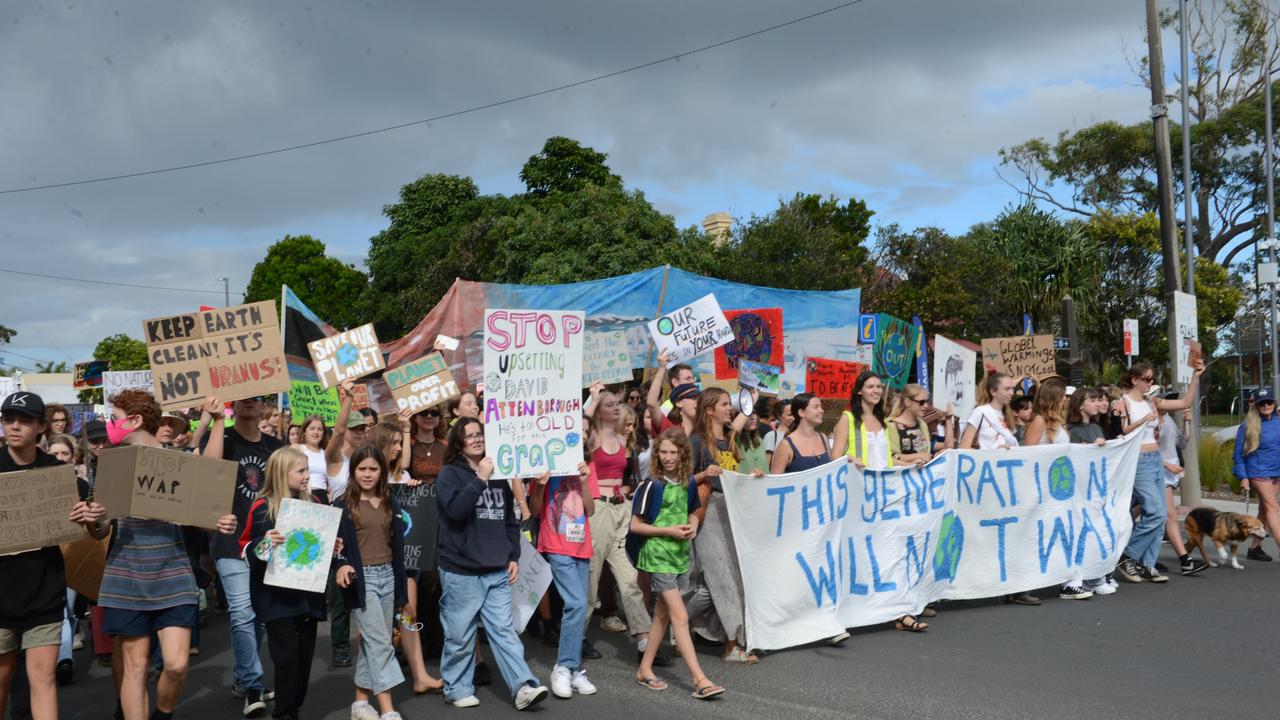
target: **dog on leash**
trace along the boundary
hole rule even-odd
[[[1237,558],[1238,543],[1250,537],[1266,538],[1266,534],[1261,521],[1257,518],[1231,512],[1220,512],[1208,507],[1200,507],[1190,511],[1185,521],[1189,545],[1198,549],[1206,562],[1213,567],[1227,563],[1228,557],[1233,568],[1239,570],[1243,569]],[[1217,551],[1218,563],[1209,558],[1204,546],[1205,536],[1211,539]],[[1228,555],[1228,544],[1231,551]]]

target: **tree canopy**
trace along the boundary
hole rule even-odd
[[[288,285],[309,307],[335,326],[348,327],[363,323],[356,302],[365,288],[366,278],[364,273],[325,254],[325,244],[309,235],[287,235],[268,249],[266,257],[255,266],[245,292],[245,302],[276,300],[278,313],[281,285]]]

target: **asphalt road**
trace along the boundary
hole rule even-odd
[[[699,647],[700,659],[711,678],[729,689],[720,701],[700,702],[690,698],[688,672],[679,664],[658,673],[673,683],[667,692],[651,692],[634,684],[634,653],[621,636],[592,631],[592,637],[605,656],[587,667],[600,693],[567,701],[548,698],[535,715],[605,720],[696,717],[769,719],[846,718],[872,719],[1127,718],[1218,717],[1274,719],[1280,699],[1280,634],[1275,627],[1280,594],[1280,564],[1244,561],[1245,571],[1214,567],[1195,577],[1173,576],[1165,586],[1121,584],[1119,593],[1086,601],[1063,601],[1047,591],[1041,607],[1004,606],[993,601],[948,603],[924,634],[897,632],[887,626],[860,630],[842,647],[807,647],[767,656],[758,666],[731,666],[719,661],[715,648]],[[231,661],[225,615],[211,615],[200,656],[194,660],[179,718],[238,718],[241,704],[229,694]],[[327,628],[324,624],[303,718],[338,720],[349,717],[352,670],[330,668]],[[79,654],[75,682],[61,691],[62,718],[109,719],[115,702],[108,670],[95,665],[87,651]],[[395,692],[398,708],[407,720],[445,715],[485,717],[515,715],[499,679],[479,691],[480,711],[448,708],[438,694],[416,697],[404,685]],[[526,647],[534,672],[545,682],[555,653],[535,638]],[[1166,544],[1163,561],[1175,566]]]

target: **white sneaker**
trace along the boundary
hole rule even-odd
[[[619,618],[612,616],[608,616],[601,619],[599,626],[602,631],[614,633],[627,631],[627,625]]]
[[[461,708],[467,708],[479,706],[480,702],[475,695],[470,695],[468,696],[449,701],[454,707]]]
[[[557,697],[563,699],[567,699],[572,697],[574,687],[570,670],[563,666],[555,665],[550,676],[550,685],[552,693]]]
[[[524,710],[540,702],[546,698],[548,694],[548,689],[544,686],[533,686],[526,684],[520,687],[516,694],[514,701],[514,705],[517,710]]]
[[[581,669],[573,672],[571,681],[572,689],[582,695],[591,695],[597,693],[597,688],[590,681],[586,674],[585,670]]]
[[[351,720],[379,720],[379,714],[375,708],[367,701],[355,701],[351,707]]]
[[[851,637],[849,633],[842,631],[842,632],[826,640],[828,645],[835,646],[847,640]]]
[[[396,711],[392,711],[381,715],[379,720],[402,720],[401,714]]]
[[[1113,582],[1109,583],[1105,582],[1090,588],[1096,595],[1108,595],[1116,593],[1119,585]]]

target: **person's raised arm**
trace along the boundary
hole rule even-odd
[[[658,366],[651,380],[646,398],[646,402],[655,431],[661,428],[663,416],[661,409],[661,391],[666,379],[667,365],[669,358],[665,350],[658,354]]]
[[[201,443],[209,428],[210,424],[213,419],[222,419],[216,415],[212,418],[202,411],[201,416],[193,433],[189,444],[194,454],[202,455]]]
[[[209,395],[201,406],[201,420],[210,419],[210,425],[208,439],[203,451],[202,456],[219,459],[224,458],[224,443],[225,423],[222,419],[223,404],[215,397]]]
[[[350,380],[343,380],[338,389],[341,402],[340,408],[332,434],[331,438],[325,449],[325,460],[328,465],[335,465],[342,462],[342,448],[354,397],[354,383]]]
[[[1153,404],[1158,410],[1166,412],[1189,409],[1197,392],[1199,379],[1205,368],[1203,361],[1199,361],[1193,371],[1193,375],[1184,392],[1175,400],[1157,399],[1153,400]]]
[[[597,381],[589,387],[589,398],[583,410],[583,414],[588,418],[592,418],[599,402],[599,394],[604,390],[605,386],[603,382]]]

